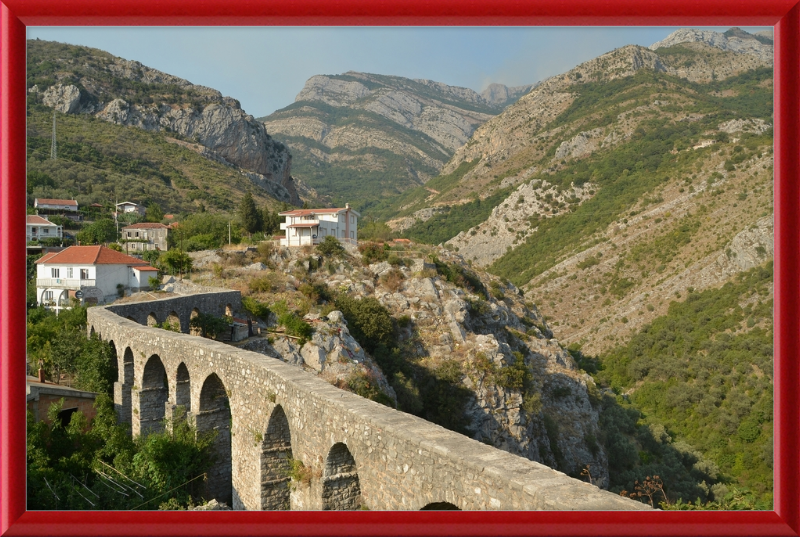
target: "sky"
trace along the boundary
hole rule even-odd
[[[583,62],[619,47],[631,44],[648,46],[666,37],[679,27],[584,27],[580,28],[544,27],[194,27],[27,27],[27,37],[98,48],[128,60],[136,60],[149,67],[219,90],[222,94],[239,100],[244,110],[256,117],[265,116],[292,103],[308,78],[318,74],[341,74],[349,70],[413,78],[423,78],[480,91],[493,82],[514,86],[534,83],[564,72]],[[742,27],[749,32],[772,29],[768,27]],[[723,32],[729,28],[714,27],[705,29]]]

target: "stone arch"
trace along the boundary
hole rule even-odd
[[[126,347],[124,352],[121,358],[118,355],[118,365],[121,359],[121,366],[117,365],[118,377],[118,381],[114,383],[114,402],[115,408],[119,422],[127,424],[129,433],[131,431],[132,415],[132,400],[131,392],[134,382],[134,358],[133,353],[130,347]]]
[[[225,307],[225,316],[232,317],[233,315],[233,309],[231,304],[229,302]]]
[[[282,407],[277,405],[271,415],[261,446],[261,510],[290,510],[290,492],[289,461],[292,457],[291,442],[291,436],[288,419]]]
[[[196,307],[190,312],[189,323],[189,334],[197,336],[202,336],[202,332],[200,328],[196,328],[191,325],[192,320],[197,317],[198,317],[200,313],[199,309]]]
[[[115,344],[113,340],[108,340],[107,343],[111,350],[113,359],[112,360],[112,365],[114,372],[114,378],[119,379],[120,368],[119,367],[119,357],[117,349]]]
[[[183,407],[184,412],[191,412],[191,386],[189,372],[185,363],[181,362],[177,369],[175,395],[175,405]]]
[[[343,443],[336,443],[331,448],[326,459],[322,484],[322,510],[358,510],[361,503],[361,496],[360,485],[355,461],[347,446]]]
[[[229,399],[224,384],[217,374],[212,373],[204,380],[200,394],[199,407],[195,418],[198,434],[211,433],[213,430],[216,434],[213,447],[217,459],[214,465],[209,470],[206,485],[206,499],[213,498],[220,502],[224,502],[231,506],[232,492],[231,424],[231,415]]]
[[[136,425],[136,421],[134,417],[134,433],[145,434],[153,432],[160,432],[164,430],[165,406],[169,398],[166,370],[159,356],[154,354],[147,361],[143,369],[141,385],[138,391],[138,432]]]
[[[182,326],[180,318],[177,312],[176,313],[174,310],[169,313],[165,322],[177,327],[178,331],[182,331]]]
[[[447,502],[433,502],[423,506],[420,510],[448,511],[459,511],[462,510],[455,505],[451,503]]]
[[[153,327],[158,325],[159,324],[160,324],[156,315],[153,311],[148,316],[146,322],[147,326]]]

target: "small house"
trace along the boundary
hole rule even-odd
[[[53,223],[41,216],[35,215],[26,215],[26,241],[32,241],[52,238],[63,239],[63,227]]]
[[[122,228],[122,240],[124,241],[126,252],[136,254],[144,251],[153,250],[168,251],[168,234],[172,227],[159,223],[152,223],[148,222],[128,225]]]
[[[133,202],[125,201],[126,202],[116,203],[116,211],[118,214],[123,213],[137,213],[142,216],[146,215],[145,214],[145,207],[141,205],[137,204]]]
[[[324,240],[326,236],[336,237],[339,241],[353,244],[357,244],[358,234],[357,229],[359,213],[351,209],[350,205],[346,204],[345,208],[300,209],[278,213],[286,218],[285,222],[280,224],[280,229],[285,231],[285,235],[280,239],[280,246],[290,246],[314,245]]]

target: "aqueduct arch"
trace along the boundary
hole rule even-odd
[[[115,385],[115,405],[122,421],[131,420],[133,435],[157,426],[172,406],[188,405],[200,433],[216,430],[215,448],[222,457],[209,474],[209,496],[229,503],[233,508],[254,510],[284,508],[296,504],[289,480],[282,475],[291,460],[302,461],[313,479],[305,509],[353,509],[362,502],[372,509],[396,510],[443,509],[448,504],[464,510],[532,509],[649,510],[649,506],[612,494],[534,462],[491,447],[417,418],[335,388],[320,378],[277,359],[185,333],[167,331],[128,319],[167,318],[173,311],[186,320],[194,310],[219,315],[229,303],[235,314],[240,311],[240,293],[231,291],[91,308],[87,312],[87,334],[94,331],[107,341],[113,341],[119,358],[119,380]]]

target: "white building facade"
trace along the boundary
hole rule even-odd
[[[52,238],[63,239],[63,231],[62,227],[49,221],[45,218],[37,215],[26,215],[26,241],[38,240]]]
[[[285,222],[280,224],[280,229],[285,231],[285,235],[280,241],[280,246],[293,246],[314,245],[324,240],[326,236],[334,236],[342,242],[357,244],[358,236],[357,226],[360,214],[352,209],[347,203],[345,208],[301,209],[278,213],[286,218]]]
[[[73,246],[60,252],[46,254],[37,261],[37,302],[57,312],[70,306],[71,298],[77,298],[75,292],[81,291],[81,302],[91,304],[102,304],[113,301],[123,293],[149,289],[149,278],[157,276],[157,270],[141,260],[102,246]]]

